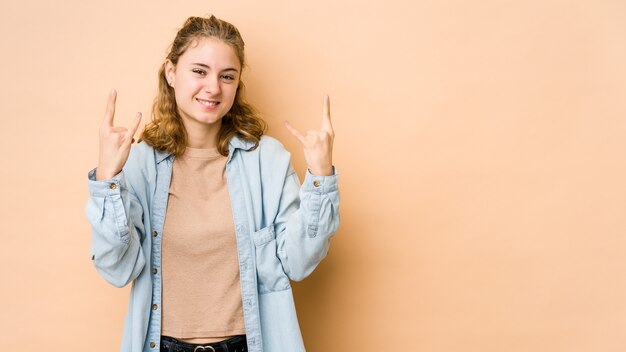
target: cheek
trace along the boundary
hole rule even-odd
[[[228,94],[224,97],[227,97],[229,106],[233,106],[232,105],[234,102],[236,95],[237,89],[235,86],[234,88],[228,87]]]
[[[192,93],[192,86],[190,86],[188,82],[185,82],[179,81],[177,85],[174,87],[176,87],[175,92],[175,96],[177,103],[179,103],[189,99],[191,97]]]
[[[175,99],[177,105],[180,106],[182,101],[182,93],[180,89],[175,89],[174,93]]]

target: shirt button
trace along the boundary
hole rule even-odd
[[[153,230],[152,233],[153,237],[157,237],[158,236],[158,232],[155,230]]]
[[[316,180],[316,181],[313,182],[313,184],[315,187],[319,187],[320,186],[320,182]]]
[[[157,310],[158,309],[158,305],[157,304],[153,304],[152,308],[153,310]]]
[[[158,271],[157,268],[152,268],[152,274],[157,274]]]
[[[156,346],[156,343],[153,341],[150,342],[150,347],[153,348]]]
[[[113,190],[114,190],[118,187],[117,186],[115,183],[111,183],[113,184],[110,184],[109,188]]]

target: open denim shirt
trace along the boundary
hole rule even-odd
[[[307,172],[302,186],[290,162],[290,155],[279,142],[270,137],[263,136],[257,149],[249,150],[254,144],[235,136],[230,141],[226,172],[236,235],[243,309],[249,352],[303,351],[304,347],[297,319],[290,280],[299,281],[310,274],[327,253],[331,238],[337,230],[339,222],[339,196],[336,172],[333,176],[315,176]],[[85,213],[92,226],[92,260],[98,272],[109,282],[119,288],[133,282],[125,324],[121,350],[125,352],[152,352],[160,350],[161,322],[161,243],[174,157],[165,152],[157,151],[143,142],[133,147],[122,171],[110,180],[95,181],[95,169],[89,172],[89,198]]]

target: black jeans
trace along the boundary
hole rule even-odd
[[[223,341],[211,343],[199,344],[188,343],[177,340],[171,337],[165,336],[161,336],[161,344],[160,351],[163,352],[247,352],[246,335],[240,335]]]

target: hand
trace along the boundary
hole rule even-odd
[[[309,130],[305,136],[285,121],[285,127],[299,140],[303,147],[306,164],[310,172],[315,175],[322,176],[328,176],[333,174],[332,159],[332,149],[334,137],[334,133],[331,122],[329,98],[327,94],[324,98],[322,120],[320,130]]]
[[[100,128],[99,136],[100,140],[99,145],[99,162],[96,171],[96,179],[97,181],[110,179],[121,171],[129,155],[131,145],[134,140],[133,137],[137,130],[142,116],[140,112],[137,113],[133,128],[130,130],[124,127],[118,127],[113,125],[114,120],[116,96],[116,91],[112,90],[109,97],[103,122]]]

